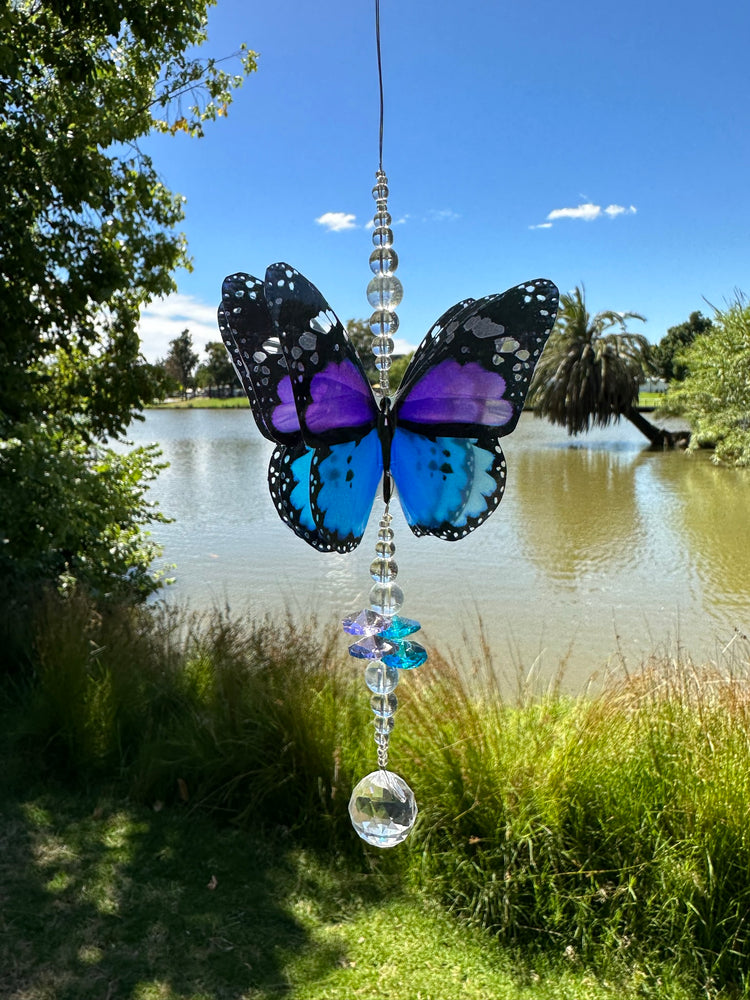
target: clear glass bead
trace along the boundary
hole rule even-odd
[[[397,668],[388,666],[381,661],[375,661],[367,665],[364,674],[365,682],[370,691],[376,694],[383,695],[388,694],[394,690],[398,683],[399,679],[399,672]]]
[[[372,242],[377,247],[390,247],[393,243],[393,231],[388,227],[384,227],[376,226],[373,231],[372,236]]]
[[[372,188],[372,195],[375,200],[387,199],[389,192],[388,186],[384,179],[379,179],[378,183]]]
[[[382,716],[378,715],[374,720],[374,728],[376,733],[383,734],[390,734],[393,730],[395,725],[395,721],[392,715],[390,716]]]
[[[369,262],[371,271],[375,274],[392,274],[398,269],[398,254],[390,247],[378,247],[370,253]]]
[[[404,595],[402,589],[395,583],[387,582],[389,583],[378,583],[374,584],[369,593],[370,603],[371,608],[384,615],[391,616],[400,610],[403,605],[404,599]]]
[[[389,743],[390,737],[390,733],[385,733],[375,732],[374,737],[374,741],[378,746],[387,750]]]
[[[373,312],[370,317],[368,323],[373,336],[389,338],[398,330],[400,321],[397,315],[394,311],[385,309],[378,309]]]
[[[373,354],[377,357],[385,355],[391,355],[394,351],[395,345],[393,339],[383,335],[374,337],[371,345]]]
[[[390,527],[382,526],[382,521],[377,534],[379,541],[393,542],[394,536],[394,531]],[[376,552],[377,550],[377,542],[376,544]]]
[[[396,578],[398,574],[398,565],[393,559],[385,558],[377,558],[370,564],[370,575],[374,582],[387,582]]]
[[[392,358],[388,356],[382,356],[375,359],[375,366],[377,370],[382,371],[387,371],[391,368],[392,364]]]
[[[384,540],[377,540],[375,547],[375,552],[378,557],[387,559],[394,555],[395,551],[395,546],[392,542]],[[385,530],[390,531],[390,529],[386,529]]]
[[[381,769],[366,776],[354,787],[349,804],[350,819],[358,835],[369,844],[382,848],[392,847],[406,839],[416,821],[418,810],[413,792],[401,777],[385,769]]]
[[[387,274],[378,274],[372,278],[367,287],[366,293],[369,304],[374,308],[391,310],[396,308],[403,299],[403,287],[400,281],[395,275]]]
[[[374,227],[390,227],[392,222],[391,214],[387,211],[377,212],[373,219]]]
[[[392,693],[386,694],[374,694],[371,698],[370,703],[372,711],[378,716],[387,717],[394,715],[397,709],[398,703],[396,695]]]

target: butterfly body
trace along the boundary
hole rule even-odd
[[[240,272],[224,280],[219,316],[220,331],[249,400],[259,431],[276,445],[269,466],[269,488],[279,516],[302,538],[320,551],[349,551],[361,541],[377,489],[382,484],[384,501],[389,502],[394,484],[412,532],[459,540],[484,521],[500,502],[505,484],[505,460],[498,440],[516,427],[534,368],[553,325],[557,306],[557,288],[541,278],[497,295],[458,303],[439,319],[416,350],[395,397],[376,398],[346,331],[316,287],[287,264],[269,266],[264,281]]]

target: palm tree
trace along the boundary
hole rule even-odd
[[[642,315],[632,312],[603,311],[591,316],[586,307],[584,286],[561,296],[556,326],[537,366],[530,389],[529,400],[537,415],[564,426],[572,436],[586,431],[593,425],[605,426],[623,416],[632,422],[654,445],[671,446],[674,442],[671,434],[648,421],[637,409],[639,386],[646,374],[648,342],[643,335],[627,331],[627,320],[645,320]]]

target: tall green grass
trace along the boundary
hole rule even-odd
[[[417,794],[421,812],[414,835],[387,860],[361,845],[349,827],[346,806],[351,786],[375,765],[366,691],[340,637],[312,622],[239,620],[222,611],[200,616],[161,607],[101,614],[78,598],[61,603],[51,598],[36,623],[36,675],[17,723],[16,738],[34,765],[78,781],[118,781],[135,798],[151,803],[175,798],[241,823],[280,824],[319,846],[335,846],[371,864],[395,864],[412,883],[426,888],[452,910],[516,947],[584,961],[670,969],[713,996],[722,987],[749,996],[748,961],[750,954],[750,686],[747,679],[748,649],[736,650],[732,664],[695,666],[687,659],[661,657],[609,681],[600,693],[572,698],[557,689],[506,697],[487,649],[476,663],[450,664],[435,653],[425,667],[403,679],[390,765],[405,776]]]

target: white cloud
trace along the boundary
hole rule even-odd
[[[430,209],[427,217],[428,221],[439,222],[452,221],[461,218],[459,214],[450,209],[440,209],[442,210]]]
[[[575,207],[569,207],[552,210],[546,217],[549,222],[563,218],[568,218],[583,219],[586,221],[591,221],[599,216],[602,211],[601,207],[592,203],[588,202]]]
[[[164,357],[168,353],[170,341],[178,337],[186,327],[191,335],[194,349],[202,356],[206,342],[220,340],[215,305],[209,305],[194,298],[193,296],[176,293],[154,301],[142,311],[139,326],[142,353],[150,363]]]
[[[547,229],[552,227],[553,222],[562,219],[581,219],[590,222],[605,215],[612,219],[620,215],[629,214],[635,214],[638,210],[632,205],[628,207],[615,204],[610,204],[605,208],[590,202],[585,202],[573,207],[565,207],[553,210],[548,213],[545,223],[530,226],[529,229]]]
[[[605,213],[612,218],[622,214],[635,214],[637,210],[632,204],[629,208],[615,204],[611,204],[604,209]]]
[[[319,224],[323,226],[330,231],[335,232],[356,228],[356,215],[342,212],[327,212],[314,220]]]

